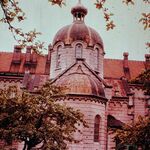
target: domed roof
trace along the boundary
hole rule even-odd
[[[53,41],[53,45],[54,45],[58,42],[64,42],[64,44],[72,44],[72,42],[79,40],[86,42],[88,46],[94,46],[96,44],[100,45],[102,48],[103,50],[103,42],[101,38],[97,32],[93,29],[87,26],[84,22],[84,18],[87,13],[87,9],[82,5],[80,1],[79,2],[76,6],[72,8],[71,13],[73,14],[74,20],[72,24],[70,25],[68,25],[60,29],[56,34]]]
[[[75,41],[80,40],[85,42],[89,45],[87,46],[94,46],[96,44],[100,45],[103,49],[103,42],[101,38],[97,32],[93,29],[85,25],[85,23],[81,22],[79,22],[75,21],[77,22],[72,23],[74,24],[68,25],[60,29],[56,34],[53,41],[53,45],[57,43],[58,42],[64,42],[64,44],[70,44]]]
[[[104,91],[104,90],[101,83],[98,79],[94,79],[89,76],[89,75],[83,73],[79,73],[75,72],[77,73],[73,73],[66,76],[62,78],[57,82],[56,83],[57,86],[61,86],[66,88],[65,89],[64,93],[67,94],[71,94],[88,95],[92,95],[104,97],[105,96]]]

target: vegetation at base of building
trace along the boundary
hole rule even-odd
[[[122,129],[119,129],[115,130],[115,140],[119,141],[118,142],[117,146],[118,148],[124,145],[132,145],[136,147],[140,146],[141,148],[142,146],[142,150],[146,150],[150,149],[150,118],[149,116],[145,117],[139,116],[137,120],[133,123],[128,124],[124,125]]]
[[[143,90],[144,90],[146,95],[150,95],[150,69],[149,69],[147,70],[146,70],[140,74],[134,79],[131,81],[130,82],[130,83],[137,84],[142,84],[143,86]]]
[[[44,42],[41,42],[37,40],[37,38],[41,33],[36,31],[35,29],[25,33],[22,29],[14,26],[13,22],[18,21],[16,22],[21,22],[26,19],[25,14],[25,12],[20,8],[18,0],[0,0],[0,6],[2,10],[3,14],[3,16],[4,17],[0,18],[0,23],[5,23],[8,25],[8,29],[12,32],[14,38],[18,43],[20,45],[24,48],[26,46],[32,46],[32,50],[40,54],[42,49],[46,49],[44,46]],[[116,26],[112,17],[114,14],[107,8],[107,4],[108,0],[95,0],[94,4],[96,8],[96,9],[100,10],[106,23],[106,30],[110,30],[115,28]],[[143,24],[144,30],[149,30],[150,28],[150,13],[143,12],[142,14],[141,12],[141,18],[139,15],[139,22]],[[64,0],[48,0],[49,3],[53,5],[57,5],[61,7],[64,5],[66,5],[66,1]],[[128,5],[133,5],[138,2],[134,0],[120,0],[121,3]],[[150,0],[142,0],[145,5],[149,5],[150,4]],[[146,42],[146,47],[149,48],[150,48],[150,42]]]
[[[150,116],[146,116],[146,117],[139,116],[137,120],[134,122],[129,124],[125,124],[122,129],[113,130],[115,131],[115,141],[117,141],[118,145],[117,143],[118,150],[124,146],[125,145],[129,145],[136,150],[138,146],[142,147],[142,150],[146,150],[150,149]],[[146,95],[150,95],[150,69],[146,70],[140,74],[134,79],[131,81],[130,82],[130,83],[137,84],[141,84]]]
[[[23,143],[23,150],[30,150],[34,147],[40,148],[43,150],[66,150],[67,146],[66,142],[78,142],[73,137],[73,133],[78,130],[78,125],[82,125],[86,127],[86,124],[84,120],[83,114],[81,114],[79,110],[74,110],[73,108],[62,105],[55,101],[55,97],[60,96],[61,92],[61,87],[52,86],[48,81],[36,94],[18,90],[16,86],[12,86],[6,89],[0,89],[0,140],[5,142],[5,146],[11,145],[13,141],[16,142]]]

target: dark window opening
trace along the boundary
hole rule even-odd
[[[100,134],[99,136],[100,129],[99,131],[100,127],[100,116],[98,115],[96,115],[94,125],[94,142],[99,142],[100,138],[99,140]]]

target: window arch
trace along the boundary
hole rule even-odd
[[[61,66],[61,50],[62,46],[61,45],[57,47],[56,61],[56,68],[60,68]]]
[[[75,52],[76,58],[82,58],[82,52],[83,48],[82,44],[77,44],[75,47]]]
[[[96,115],[95,117],[94,124],[94,142],[99,142],[100,134],[99,136],[100,130],[99,131],[100,127],[100,115]]]

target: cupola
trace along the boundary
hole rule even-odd
[[[75,21],[84,21],[85,14],[86,16],[88,12],[87,8],[86,8],[81,4],[81,0],[79,0],[78,4],[71,9],[71,13],[73,14],[74,20]]]
[[[76,6],[75,6],[71,9],[71,13],[73,16],[73,20],[72,24],[66,26],[61,28],[56,34],[53,40],[52,48],[51,53],[51,72],[50,74],[51,78],[54,78],[64,70],[66,69],[71,65],[75,63],[78,58],[85,59],[85,61],[102,79],[103,77],[103,60],[105,52],[104,53],[104,48],[102,39],[97,31],[90,27],[86,25],[85,20],[85,16],[86,16],[88,12],[87,8],[82,5],[80,0],[79,0]]]
[[[87,8],[82,5],[80,0],[79,1],[76,6],[74,6],[71,10],[71,12],[73,16],[73,23],[62,28],[57,32],[54,38],[53,42],[53,46],[59,42],[63,42],[65,46],[66,45],[71,45],[73,42],[78,41],[82,41],[86,43],[87,43],[88,46],[92,46],[93,48],[95,44],[99,45],[103,50],[103,42],[98,32],[96,32],[93,28],[89,27],[84,23],[84,19],[88,12]]]

